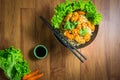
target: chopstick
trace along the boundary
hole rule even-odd
[[[53,26],[44,17],[40,16],[40,18],[42,21],[45,22],[46,25],[52,30],[53,33],[55,34],[56,37],[59,38],[59,39],[64,45],[67,46],[68,49],[83,63],[83,60],[75,53],[78,52],[84,59],[87,60],[87,58],[81,52],[77,50],[77,48],[75,46],[72,45],[66,40],[67,39],[62,36],[58,31],[59,31],[53,28]],[[75,49],[75,51],[73,49]],[[75,51],[77,51],[75,52]]]
[[[78,51],[78,49],[75,46],[71,45],[67,40],[66,38],[64,38],[67,44],[69,45],[67,47],[70,46],[69,50],[71,50],[72,52],[75,52],[72,50],[71,49],[75,49],[77,53],[78,52],[84,59],[87,60],[87,58],[80,51]],[[77,55],[76,57],[78,57]],[[61,35],[63,37],[63,36]],[[72,48],[70,49],[70,48]],[[75,55],[76,55],[76,54]]]
[[[87,60],[87,59],[80,51],[79,52],[77,48],[69,43],[70,46],[74,49],[86,60]],[[66,38],[65,40],[67,41]]]
[[[68,48],[79,60],[83,63],[84,63],[82,59],[75,53],[71,47],[68,47]]]

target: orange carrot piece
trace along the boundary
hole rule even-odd
[[[29,78],[26,80],[36,80],[41,78],[44,74],[42,73],[40,74],[39,74],[35,76]]]
[[[23,76],[22,80],[25,80],[33,76],[38,73],[38,70],[34,70],[36,71],[33,71],[30,73],[24,76]]]

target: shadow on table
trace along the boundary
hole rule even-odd
[[[36,59],[34,56],[33,50],[35,49],[33,47],[29,52],[28,57],[29,55],[29,58],[33,61],[37,60]]]
[[[7,78],[5,75],[3,70],[1,68],[0,71],[0,80],[10,80],[8,79]]]

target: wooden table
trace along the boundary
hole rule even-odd
[[[41,15],[45,17],[50,21],[51,18],[54,12],[53,13],[53,8],[59,3],[65,1],[63,0],[0,0],[0,49],[4,49],[7,48],[12,45],[16,47],[17,48],[21,49],[22,52],[24,57],[28,62],[31,70],[34,70],[39,69],[40,71],[45,73],[45,76],[40,79],[41,80],[120,80],[120,27],[120,0],[93,0],[93,1],[98,9],[103,15],[104,17],[100,25],[98,34],[95,40],[88,46],[82,49],[81,50],[88,59],[85,63],[82,64],[70,51],[57,41],[53,34],[51,32],[46,26],[39,18],[40,14]],[[41,44],[45,45],[48,49],[49,53],[47,57],[43,60],[38,60],[33,57],[33,49],[35,45],[40,44]],[[0,72],[0,80],[6,80],[3,74],[3,72]]]

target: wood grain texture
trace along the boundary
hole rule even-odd
[[[95,40],[88,46],[84,48],[80,49],[88,59],[85,63],[82,64],[71,52],[60,43],[59,43],[50,30],[46,26],[39,18],[40,15],[44,16],[49,22],[51,18],[54,13],[53,11],[55,6],[59,3],[64,2],[64,0],[0,0],[0,49],[4,49],[7,48],[12,45],[21,50],[23,54],[23,58],[27,60],[29,64],[31,70],[39,69],[41,74],[42,71],[45,75],[39,80],[120,80],[120,39],[119,35],[120,29],[120,0],[92,0],[98,9],[100,13],[102,13],[104,17],[102,21],[99,26],[99,29],[98,34]],[[40,44],[41,44],[45,45],[48,49],[49,53],[47,57],[46,58],[42,60],[38,60],[34,58],[33,53],[33,49],[35,45]],[[0,80],[7,80],[1,69],[0,71]]]

